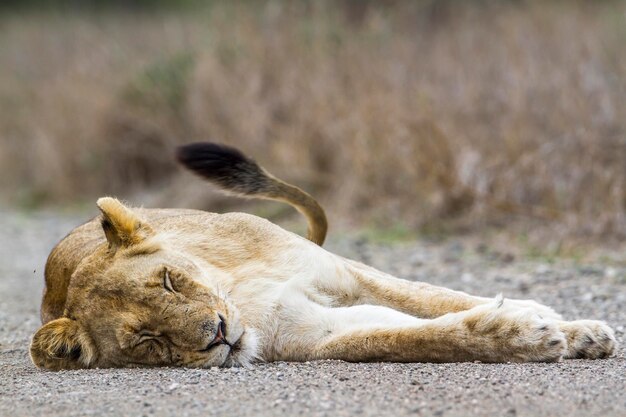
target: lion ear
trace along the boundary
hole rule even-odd
[[[44,368],[50,370],[77,369],[89,367],[94,358],[95,350],[90,338],[87,333],[77,321],[65,317],[51,321],[44,325],[37,331],[33,337],[30,348],[30,355],[33,362],[37,367]]]
[[[130,209],[123,204],[117,199],[109,197],[103,197],[96,202],[103,215],[102,226],[110,248],[114,250],[120,247],[128,247],[137,244],[141,242],[153,233],[149,225],[145,223]]]

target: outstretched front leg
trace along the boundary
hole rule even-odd
[[[418,319],[384,307],[370,306],[360,306],[337,308],[321,308],[312,315],[307,315],[312,322],[305,324],[300,318],[297,329],[288,327],[295,323],[287,317],[284,321],[286,327],[279,333],[295,333],[301,336],[289,338],[288,349],[282,349],[274,359],[287,360],[335,359],[358,362],[368,361],[419,362],[460,362],[469,361],[498,362],[559,361],[567,352],[567,338],[554,321],[543,319],[531,310],[508,307],[501,299],[462,312],[452,313],[433,319]],[[298,305],[302,311],[302,300]]]

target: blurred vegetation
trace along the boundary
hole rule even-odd
[[[114,9],[121,10],[127,10],[147,11],[156,9],[171,10],[180,10],[186,8],[204,7],[211,2],[204,0],[3,0],[0,4],[0,10],[33,10],[56,11],[78,10],[89,11],[101,11]]]
[[[172,156],[173,147],[184,142],[209,139],[239,146],[276,174],[298,184],[318,196],[331,218],[349,225],[370,225],[380,236],[447,233],[520,223],[537,225],[549,239],[571,236],[623,239],[626,233],[626,1],[578,2],[424,0],[420,1],[193,1],[32,1],[3,1],[0,18],[0,189],[6,202],[28,207],[88,200],[103,194],[119,194],[139,203],[167,206],[194,206],[218,210],[232,209],[232,201],[204,191],[200,182],[176,168]],[[284,215],[284,211],[261,205],[254,210]]]
[[[150,109],[154,112],[165,112],[178,113],[183,106],[190,74],[194,62],[192,53],[182,52],[152,63],[127,85],[121,96],[121,100],[137,107]]]

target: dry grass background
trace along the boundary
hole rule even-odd
[[[125,196],[135,203],[223,208],[224,200],[208,192],[172,163],[172,148],[179,143],[210,139],[239,146],[276,174],[300,185],[318,197],[336,223],[342,219],[349,225],[402,226],[412,230],[472,230],[490,225],[533,224],[557,240],[571,236],[622,239],[626,230],[626,2],[454,1],[218,2],[207,8],[156,12],[4,12],[0,17],[0,189],[5,200],[21,206],[86,201],[107,192]]]

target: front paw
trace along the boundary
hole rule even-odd
[[[501,301],[497,300],[494,304],[481,306],[467,311],[467,315],[463,320],[465,325],[473,336],[483,340],[483,350],[491,348],[488,354],[493,362],[559,362],[567,352],[567,340],[556,321],[544,318],[536,313],[533,309],[523,309],[516,306],[507,306],[508,300]]]
[[[613,330],[603,322],[592,320],[579,320],[568,322],[560,322],[559,327],[566,335],[568,343],[568,349],[565,358],[582,359],[595,359],[608,357],[615,353],[618,346]]]

